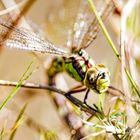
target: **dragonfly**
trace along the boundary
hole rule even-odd
[[[47,72],[49,79],[49,85],[53,85],[55,81],[55,78],[58,73],[63,72],[65,71],[68,75],[77,81],[81,83],[81,85],[77,86],[70,90],[67,94],[71,94],[76,93],[82,91],[83,87],[86,92],[84,99],[84,103],[88,103],[85,101],[87,100],[89,91],[92,90],[99,94],[106,92],[108,90],[110,83],[110,76],[108,68],[102,64],[95,64],[93,60],[88,54],[85,50],[86,48],[90,46],[97,36],[97,35],[99,31],[99,27],[98,22],[96,18],[93,14],[93,12],[91,16],[87,15],[89,14],[87,8],[87,1],[82,1],[79,12],[75,24],[74,24],[72,41],[71,46],[71,51],[67,51],[58,47],[48,40],[40,36],[39,35],[24,28],[20,28],[12,26],[12,25],[7,23],[2,20],[0,20],[0,25],[4,28],[0,30],[2,37],[9,30],[11,30],[11,34],[9,35],[7,39],[1,41],[1,45],[5,46],[9,48],[14,48],[35,52],[46,53],[51,54],[56,56],[53,60]],[[104,22],[110,14],[111,14],[114,9],[114,2],[111,0],[109,2],[105,4],[100,12],[100,16]]]

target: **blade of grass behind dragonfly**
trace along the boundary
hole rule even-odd
[[[56,133],[52,131],[48,131],[46,132],[42,132],[40,136],[40,139],[38,140],[58,140],[58,137]]]
[[[32,62],[31,62],[24,73],[23,74],[19,81],[18,82],[18,83],[15,87],[6,98],[0,105],[0,110],[5,106],[7,106],[5,105],[9,102],[7,101],[10,101],[13,97],[18,91],[21,87],[21,86],[25,81],[26,80],[31,76],[32,72],[28,73],[29,69],[30,71],[31,65],[34,63]]]
[[[96,15],[93,15],[91,24],[89,26],[85,34],[84,35],[84,36],[80,45],[80,48],[86,48],[95,40],[100,29],[99,26],[99,24],[96,17],[94,16]],[[106,21],[110,15],[111,15],[115,8],[114,2],[112,0],[108,0],[110,1],[104,3],[102,8],[100,8],[101,10],[99,11],[101,19],[103,20],[101,21]]]
[[[98,14],[96,9],[92,1],[93,0],[88,0],[89,4],[93,11],[95,15],[102,30],[104,34],[112,49],[114,53],[118,59],[119,60],[121,60],[120,54],[119,54],[118,50],[117,50],[115,45],[111,39],[111,36],[110,38],[109,34],[106,29],[104,24],[101,19],[101,18]]]
[[[134,91],[138,96],[140,99],[140,90],[136,84],[134,80],[130,74],[130,73],[125,67],[125,71],[128,78],[131,84],[133,89],[134,89]]]
[[[4,28],[0,30],[1,38],[1,42],[0,40],[1,45],[5,46],[9,48],[15,48],[23,50],[34,51],[42,53],[48,53],[56,55],[62,55],[62,56],[70,54],[68,52],[56,46],[52,43],[50,41],[46,40],[42,37],[32,32],[31,31],[24,28],[17,28],[13,26],[12,25],[12,24],[7,23],[2,20],[0,20],[0,25]],[[5,33],[9,32],[11,29],[12,31],[10,35],[6,40],[4,39],[5,35]]]
[[[16,5],[10,7],[6,9],[0,11],[0,16],[6,15],[7,14],[13,11],[17,8],[21,8],[25,3],[27,1],[22,1],[20,2]]]
[[[25,110],[27,106],[27,104],[25,104],[20,111],[19,115],[18,115],[16,120],[13,126],[10,131],[10,135],[9,140],[13,140],[18,128],[20,128],[18,127],[22,124]]]
[[[2,140],[4,136],[5,132],[4,134],[5,130],[4,132],[4,126],[0,132],[0,140]]]

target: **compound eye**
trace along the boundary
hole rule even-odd
[[[106,77],[105,73],[102,73],[101,75],[101,79],[105,79]]]
[[[88,79],[92,82],[95,80],[93,79],[95,78],[91,77]]]
[[[98,78],[103,79],[107,78],[106,77],[105,72],[101,73],[98,75]]]

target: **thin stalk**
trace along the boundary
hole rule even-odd
[[[17,19],[14,19],[13,23],[12,21],[12,26],[15,27],[17,26],[24,14],[25,15],[26,14],[33,4],[33,3],[37,1],[35,0],[28,0],[26,3],[26,4],[23,8],[19,14],[16,18]],[[7,31],[9,32],[6,32],[3,38],[3,42],[7,39],[8,39],[12,32],[11,28],[10,30]],[[4,6],[5,5],[5,1],[3,1]],[[1,44],[0,46],[1,48]],[[9,3],[8,2],[8,4],[9,4]],[[7,7],[7,6],[6,5],[6,7]],[[13,15],[12,14],[12,16],[13,16]]]
[[[4,10],[1,10],[0,12],[0,16],[4,16],[4,15],[14,11],[16,8],[19,8],[23,6],[23,4],[26,4],[24,3],[28,0],[24,1],[19,2],[17,5],[15,5],[10,7]]]
[[[101,28],[103,32],[111,47],[114,53],[119,60],[121,60],[121,57],[117,49],[116,48],[116,47],[111,38],[109,35],[109,34],[106,29],[104,23],[103,24],[102,20],[98,14],[96,9],[92,1],[93,0],[88,0],[89,3],[96,17]]]
[[[2,130],[0,132],[0,140],[2,140],[4,136],[5,132],[3,127]]]
[[[139,97],[140,99],[140,91],[138,87],[132,77],[127,69],[125,69],[126,74],[132,86],[133,86],[134,90]]]
[[[66,94],[67,93],[59,89],[52,86],[46,85],[37,84],[31,83],[26,83],[19,85],[24,88],[39,89],[48,90],[52,90],[50,91],[56,92],[62,95]],[[10,86],[14,87],[19,83],[17,82],[9,81],[1,80],[0,81],[0,85],[3,86]]]
[[[46,85],[42,85],[30,83],[22,83],[21,82],[20,87],[26,88],[39,89],[46,90],[50,90],[60,94],[64,96],[69,100],[75,105],[81,109],[82,110],[86,112],[87,112],[92,115],[96,115],[96,113],[101,113],[97,111],[99,110],[96,110],[93,108],[89,106],[88,106],[78,99],[73,96],[67,94],[67,92],[63,91],[52,86]],[[18,82],[7,81],[1,80],[0,81],[0,86],[15,86],[13,87],[17,86]]]
[[[11,131],[10,134],[11,132],[9,140],[13,140],[17,131],[17,130],[22,123],[23,122],[24,114],[27,104],[26,103],[20,111],[19,115],[18,115],[16,120],[12,128],[11,127]]]
[[[30,63],[30,65],[27,67],[26,71],[23,74],[19,81],[17,82],[17,84],[15,85],[15,87],[6,98],[0,105],[0,111],[7,103],[9,100],[11,100],[13,97],[18,91],[21,88],[21,86],[23,84],[23,82],[25,82],[25,80],[29,78],[30,75],[31,75],[31,73],[29,73],[28,75],[27,74],[33,62]],[[27,76],[26,76],[27,75]]]

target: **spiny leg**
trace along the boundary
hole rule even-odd
[[[124,93],[119,89],[113,86],[109,86],[108,91],[107,89],[107,93],[108,93],[114,96],[119,96],[116,92],[120,93],[120,95],[125,96],[125,93]],[[112,91],[114,92],[111,92]]]
[[[87,101],[86,103],[90,89],[87,89],[84,99],[84,104],[86,104],[86,107],[87,105],[90,109],[94,110],[94,111],[99,113],[100,112],[96,109],[87,104]]]
[[[84,102],[87,106],[87,101],[86,103],[90,89],[87,89],[84,99]]]
[[[75,87],[68,91],[66,94],[69,95],[81,92],[87,90],[83,101],[87,106],[87,101],[86,103],[90,89],[88,89],[82,85],[79,85]]]
[[[77,85],[79,86],[74,87],[67,92],[66,94],[69,95],[81,92],[86,90],[87,88],[82,85]]]

